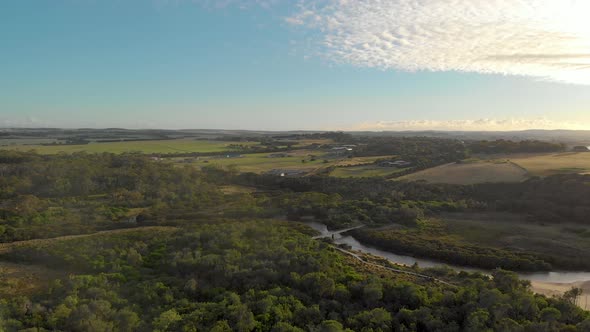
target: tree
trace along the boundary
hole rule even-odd
[[[551,323],[555,322],[561,318],[561,312],[557,309],[552,307],[548,307],[541,310],[540,315],[541,320],[547,322]]]
[[[487,326],[490,316],[490,315],[486,310],[482,309],[478,309],[470,314],[467,318],[465,325],[465,330],[470,332],[491,331],[491,329]]]
[[[224,321],[219,321],[215,323],[215,324],[210,330],[210,332],[232,332],[232,330],[227,321],[223,320]]]
[[[182,320],[182,318],[175,309],[171,309],[161,313],[157,318],[155,318],[153,322],[154,330],[159,331],[168,331],[171,326]]]
[[[270,332],[303,332],[305,331],[297,327],[295,327],[288,323],[284,322],[280,322],[274,325]]]
[[[116,313],[115,320],[115,326],[117,331],[125,332],[129,332],[136,331],[141,321],[139,317],[135,312],[128,308],[123,308]]]
[[[345,331],[343,326],[340,322],[333,320],[326,320],[321,323],[319,328],[319,332],[343,332]]]
[[[577,305],[578,299],[583,293],[583,289],[575,287],[572,287],[572,288],[564,293],[562,297],[565,301],[574,305]]]

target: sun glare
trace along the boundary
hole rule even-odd
[[[590,20],[588,19],[590,11],[590,1],[584,0],[541,0],[537,1],[530,1],[528,5],[520,6],[521,10],[514,14],[517,20],[522,20],[531,29],[546,32],[546,38],[538,40],[537,49],[542,51],[532,55],[538,63],[540,70],[539,74],[558,81],[577,84],[590,84]]]

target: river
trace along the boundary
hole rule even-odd
[[[410,256],[396,254],[391,252],[380,250],[376,248],[362,244],[358,240],[351,236],[342,236],[341,234],[334,232],[328,230],[326,225],[316,222],[306,222],[305,224],[320,232],[323,236],[330,237],[334,234],[334,242],[338,244],[346,244],[351,246],[353,250],[368,253],[377,256],[385,258],[394,263],[404,265],[410,266],[416,263],[422,268],[439,267],[445,266],[460,271],[489,273],[489,270],[463,266],[457,266],[434,260],[418,258]],[[553,271],[547,272],[524,273],[519,273],[520,278],[536,282],[551,283],[559,283],[561,284],[585,281],[590,281],[590,272],[581,272]]]

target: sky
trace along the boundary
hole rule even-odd
[[[304,130],[473,130],[590,129],[590,23],[590,1],[586,0],[135,0],[1,0],[0,5],[0,127],[121,127],[126,128]]]

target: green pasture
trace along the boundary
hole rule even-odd
[[[34,150],[41,154],[76,153],[76,152],[99,153],[129,153],[133,152],[144,153],[187,153],[198,152],[205,153],[229,151],[231,144],[250,145],[257,145],[259,142],[235,142],[213,141],[185,139],[180,139],[176,140],[169,140],[137,141],[93,143],[82,145],[20,145],[0,146],[0,149],[9,149],[23,151]]]
[[[236,166],[240,172],[246,172],[263,173],[275,169],[293,170],[298,169],[312,171],[333,166],[344,165],[367,164],[379,159],[387,158],[387,156],[373,157],[365,157],[329,159],[325,158],[322,154],[311,153],[306,153],[307,150],[296,150],[286,153],[288,157],[271,157],[271,153],[246,154],[238,157],[233,156],[227,157],[213,156],[215,157],[202,157],[194,160],[179,158],[175,159],[176,162],[182,162],[183,160],[187,163],[195,164],[199,166],[211,165],[215,165],[223,167],[232,166]],[[357,169],[358,167],[371,168],[375,168],[375,175],[364,175],[367,176],[383,176],[381,174],[392,174],[401,170],[389,168],[382,168],[384,172],[379,173],[381,167],[369,166],[354,166],[346,169]],[[335,172],[345,168],[336,167]],[[364,171],[364,174],[372,174],[368,171]],[[310,156],[314,154],[314,159]]]
[[[236,166],[240,172],[248,172],[261,173],[276,169],[303,169],[311,171],[318,168],[329,166],[330,164],[326,164],[321,158],[311,161],[310,157],[301,155],[275,158],[270,157],[271,154],[267,153],[258,153],[256,154],[248,154],[237,157],[225,157],[221,156],[209,157],[201,157],[191,163],[199,166],[214,165],[225,167],[230,166]],[[305,159],[305,163],[301,161]]]

